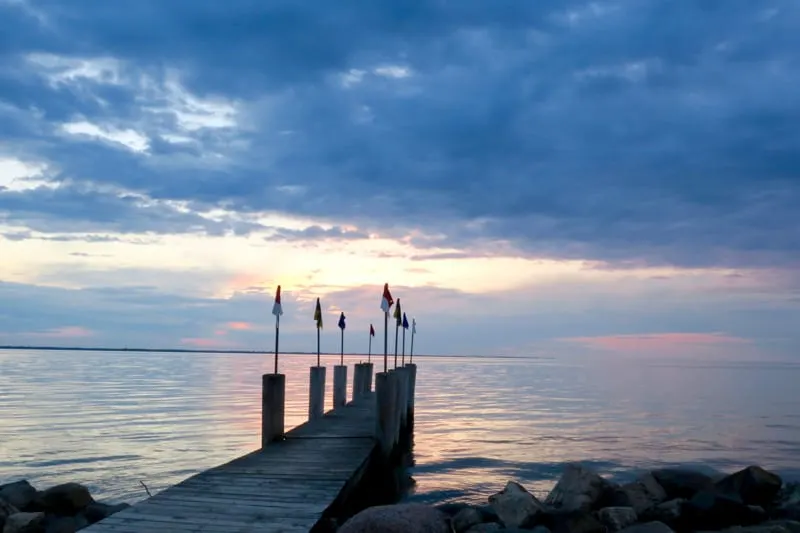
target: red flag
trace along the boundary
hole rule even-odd
[[[370,325],[370,336],[375,336],[375,331],[371,323]]]
[[[381,304],[381,308],[384,312],[388,312],[390,307],[393,305],[394,301],[389,290],[388,284],[387,282],[384,286],[383,294]]]

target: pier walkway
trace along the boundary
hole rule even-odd
[[[225,464],[200,473],[86,529],[90,533],[186,533],[190,532],[227,533],[309,532],[325,515],[326,511],[333,503],[346,497],[365,468],[376,445],[375,393],[368,393],[355,401],[331,411],[324,416],[307,422],[286,433],[286,438]]]

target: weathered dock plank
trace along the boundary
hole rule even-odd
[[[375,409],[373,396],[368,396],[301,425],[286,434],[286,438],[225,464],[200,473],[88,528],[89,533],[138,533],[142,532],[205,533],[244,533],[307,532],[315,525],[357,472],[362,470],[374,448]]]

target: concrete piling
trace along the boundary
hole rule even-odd
[[[362,389],[365,395],[373,391],[373,386],[372,388],[373,381],[373,376],[374,364],[370,362],[368,363],[363,363],[364,369],[364,373],[363,380]]]
[[[347,382],[347,371],[348,369],[346,365],[334,365],[333,398],[333,407],[334,409],[345,406],[347,402],[346,398]]]
[[[408,427],[412,430],[414,422],[414,416],[415,394],[416,383],[417,365],[409,362],[405,367],[407,369],[408,377],[408,392],[407,413]]]
[[[326,376],[326,367],[320,366],[310,367],[309,396],[309,420],[312,420],[324,416],[324,396]]]
[[[285,427],[285,386],[286,382],[285,375],[281,374],[264,374],[262,377],[262,437],[261,442],[262,448],[271,442],[283,438]]]

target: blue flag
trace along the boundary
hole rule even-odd
[[[403,312],[402,322],[402,326],[404,329],[408,329],[409,328],[409,324],[407,320],[405,312]]]
[[[343,312],[342,312],[339,319],[338,326],[340,329],[344,330],[345,328],[345,318],[346,318]]]

